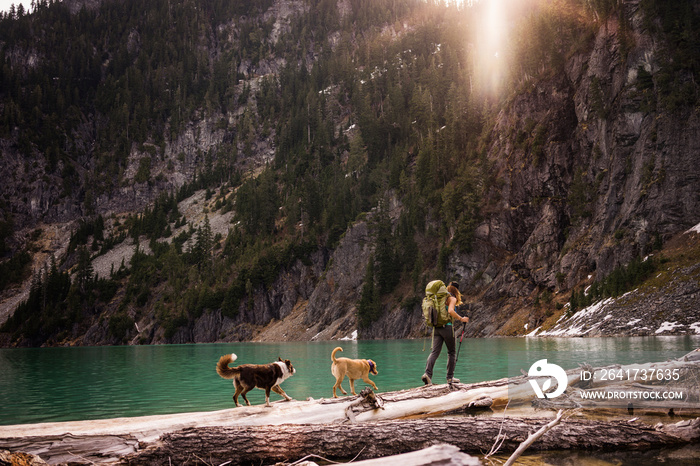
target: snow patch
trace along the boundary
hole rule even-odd
[[[627,326],[631,326],[635,325],[641,321],[641,319],[632,319],[625,325]]]
[[[687,233],[696,233],[700,234],[700,223],[690,229],[685,232]]]
[[[356,341],[358,337],[358,331],[356,330],[354,330],[350,335],[340,338],[340,340],[347,341]]]
[[[690,324],[689,328],[694,331],[695,334],[700,334],[700,322],[695,322],[697,323]]]
[[[665,322],[661,324],[661,326],[654,332],[657,334],[662,333],[666,331],[672,331],[677,327],[682,327],[683,325],[676,322]]]
[[[589,323],[589,318],[603,311],[607,305],[613,302],[613,298],[608,298],[585,308],[576,313],[570,318],[561,324],[558,323],[552,330],[543,332],[540,336],[583,336],[601,324],[603,320],[599,320],[591,326]]]

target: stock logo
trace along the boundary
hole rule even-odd
[[[542,359],[535,362],[530,368],[528,372],[528,376],[533,377],[547,377],[542,386],[538,384],[537,380],[529,380],[538,398],[554,398],[563,394],[568,385],[568,381],[566,373],[559,365],[547,363],[547,359]],[[552,378],[556,379],[557,385],[556,390],[550,393],[546,393],[551,387]]]

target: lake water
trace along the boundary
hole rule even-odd
[[[381,392],[405,389],[420,385],[430,345],[430,339],[409,340],[295,342],[273,343],[243,343],[143,346],[0,349],[0,398],[3,404],[0,414],[0,425],[125,417],[184,412],[210,411],[234,407],[232,381],[219,378],[214,369],[220,356],[232,352],[239,356],[235,364],[272,362],[279,356],[291,360],[298,373],[282,384],[283,389],[295,399],[331,397],[334,378],[330,372],[330,354],[334,347],[341,346],[345,357],[374,359],[380,374],[371,376]],[[519,369],[527,370],[528,366],[513,368],[513,359],[532,362],[545,357],[569,370],[585,362],[594,365],[641,363],[679,357],[700,346],[700,336],[658,337],[548,339],[524,338],[464,339],[454,376],[468,383],[520,375]],[[434,383],[444,383],[447,353],[444,348],[434,370]],[[264,403],[264,391],[254,389],[248,397],[252,404]],[[355,387],[358,392],[366,385],[359,380]],[[342,385],[349,393],[349,385],[346,378]],[[282,399],[273,392],[271,401]]]

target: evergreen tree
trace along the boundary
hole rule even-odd
[[[76,268],[76,282],[81,292],[85,293],[87,291],[93,276],[94,270],[91,259],[90,253],[85,245],[78,248],[78,260]]]
[[[192,259],[193,263],[201,270],[211,270],[211,266],[213,242],[213,236],[208,215],[206,215],[203,224],[196,231],[197,236],[191,251]]]
[[[381,311],[381,306],[378,289],[375,284],[374,263],[374,257],[370,256],[363,281],[363,285],[360,300],[357,307],[358,311],[358,323],[360,328],[367,328],[380,317]]]
[[[400,280],[401,276],[402,265],[396,252],[395,242],[392,230],[392,225],[391,220],[380,205],[377,213],[372,225],[373,229],[375,244],[375,256],[376,278],[377,288],[380,295],[386,295],[391,293]]]

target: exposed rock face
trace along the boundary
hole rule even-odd
[[[314,286],[322,272],[327,259],[322,252],[313,253],[311,265],[304,265],[301,261],[297,261],[290,269],[281,274],[278,278],[269,288],[255,290],[252,300],[245,299],[240,303],[238,315],[234,318],[225,317],[218,311],[205,312],[202,316],[196,319],[193,327],[179,330],[174,339],[181,343],[192,342],[199,343],[217,341],[244,341],[252,338],[257,327],[264,326],[273,321],[285,320],[291,314],[299,302],[304,302],[309,300],[314,290]],[[287,339],[309,339],[290,334]]]
[[[71,13],[75,14],[79,12],[82,8],[93,9],[99,8],[99,7],[103,0],[62,0],[66,4],[71,12]]]
[[[600,28],[591,52],[572,57],[566,64],[565,73],[533,85],[529,91],[520,93],[508,108],[499,115],[492,134],[489,157],[504,184],[488,193],[489,202],[498,204],[497,212],[486,219],[476,232],[477,240],[473,253],[454,256],[450,265],[455,274],[481,292],[471,328],[474,335],[505,333],[520,308],[532,304],[532,295],[544,289],[554,292],[570,288],[589,278],[602,278],[617,266],[648,252],[656,234],[666,240],[700,221],[700,167],[695,160],[700,149],[700,121],[696,110],[677,113],[642,110],[636,77],[638,68],[657,66],[656,50],[653,42],[638,29],[634,30],[635,46],[624,59],[621,55],[616,23]],[[517,144],[519,131],[526,131],[520,136],[544,135],[541,146]],[[640,22],[636,4],[631,4],[637,27]],[[620,332],[600,326],[600,334]]]
[[[527,85],[496,118],[485,150],[496,180],[483,197],[488,208],[475,232],[474,248],[468,253],[456,251],[448,259],[447,278],[459,280],[471,303],[469,333],[474,336],[521,334],[525,323],[532,330],[545,319],[531,311],[534,298],[544,290],[554,294],[606,275],[617,266],[648,252],[656,236],[666,240],[700,221],[700,117],[696,108],[670,112],[644,104],[639,87],[639,70],[654,74],[660,67],[658,45],[643,31],[638,1],[624,2],[630,12],[633,46],[622,52],[617,24],[613,19],[600,28],[590,49],[569,58],[558,74]],[[360,296],[366,265],[374,247],[365,220],[350,227],[334,251],[320,249],[311,256],[311,266],[298,261],[267,288],[254,290],[252,299],[242,300],[237,317],[224,317],[220,311],[209,311],[197,318],[192,327],[179,329],[169,340],[157,323],[153,312],[138,319],[136,338],[148,343],[229,341],[254,339],[261,329],[283,320],[289,328],[282,338],[311,340],[347,337],[357,329],[356,305]],[[240,107],[227,114],[203,115],[153,154],[148,149],[132,147],[123,185],[94,199],[94,211],[104,214],[143,209],[162,191],[176,189],[191,179],[210,149],[235,140]],[[587,335],[644,334],[671,327],[677,332],[695,333],[693,312],[700,298],[696,283],[686,283],[675,292],[649,295],[647,306],[640,307],[632,297],[605,306],[582,322]],[[33,228],[37,220],[66,222],[85,214],[85,192],[62,193],[61,180],[39,163],[30,166],[9,143],[3,140],[1,178],[13,181],[0,186],[0,194],[9,195],[24,178],[24,198],[12,210],[18,228]],[[360,338],[399,338],[419,335],[424,324],[418,304],[408,309],[389,304],[373,327],[359,330]],[[235,167],[250,173],[271,161],[275,153],[273,130],[264,138],[256,134],[249,156],[236,159]],[[265,15],[265,20],[276,17],[269,41],[273,42],[289,27],[291,15],[304,11],[304,2],[279,0]],[[262,75],[278,73],[285,61],[272,57],[255,64],[240,62],[239,72],[250,78],[240,86],[250,86],[252,104]],[[113,343],[106,321],[95,321],[82,338],[83,345]],[[151,178],[161,175],[154,184],[134,182],[142,158],[151,157]],[[86,147],[86,157],[74,166],[80,179],[90,170],[90,149]],[[649,318],[628,333],[627,325],[642,313]],[[349,13],[348,1],[337,3],[341,16]],[[229,40],[234,41],[237,25],[228,23]],[[390,217],[396,223],[401,207],[397,202]],[[72,5],[93,5],[97,1],[75,0]],[[138,35],[133,35],[132,46],[138,47]],[[696,275],[697,269],[687,269],[686,274]]]
[[[322,329],[339,319],[352,318],[355,305],[360,292],[367,262],[371,253],[369,231],[367,223],[363,221],[356,224],[349,229],[338,247],[333,254],[328,269],[315,288],[310,298],[307,310],[305,322],[311,326],[320,324]]]

